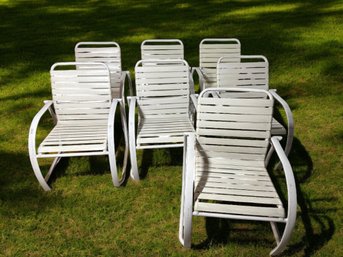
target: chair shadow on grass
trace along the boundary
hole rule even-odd
[[[140,179],[145,179],[148,173],[149,168],[151,167],[153,158],[153,154],[152,149],[144,149],[143,151],[142,158],[140,175]]]
[[[326,214],[329,211],[336,211],[336,209],[320,208],[313,208],[313,202],[318,206],[318,202],[329,203],[338,200],[334,197],[328,199],[318,198],[310,198],[302,191],[302,184],[306,182],[311,176],[313,171],[313,164],[309,154],[298,139],[294,138],[292,150],[289,157],[293,170],[296,182],[298,208],[297,221],[296,227],[303,226],[303,232],[293,231],[293,237],[298,239],[290,242],[286,250],[283,254],[285,256],[291,256],[303,250],[305,256],[310,256],[325,245],[333,236],[335,229],[334,221]],[[203,242],[191,246],[195,249],[206,249],[212,246],[218,245],[229,244],[233,242],[239,244],[257,244],[270,245],[271,250],[275,244],[270,241],[269,237],[263,237],[264,234],[268,235],[268,231],[271,236],[272,232],[268,224],[257,222],[240,221],[207,217],[205,218],[207,238]],[[282,177],[283,171],[274,171],[272,173],[276,173],[276,177]],[[277,189],[281,187],[278,183],[274,183]],[[247,229],[245,224],[249,226],[257,229]],[[274,158],[271,168],[277,162]],[[295,233],[304,233],[301,235],[295,235]],[[271,174],[274,182],[275,177]],[[285,198],[280,195],[281,199]]]
[[[103,175],[110,174],[110,169],[108,156],[104,155],[104,156],[94,156],[72,157],[66,157],[62,158],[56,167],[51,176],[48,182],[50,186],[55,182],[57,178],[65,176],[67,171],[71,170],[72,174],[76,176],[99,175]],[[125,145],[124,137],[121,126],[119,115],[116,115],[115,128],[115,142],[116,158],[116,162],[118,173],[122,171],[124,157]],[[127,170],[123,185],[124,187],[127,183],[130,167],[130,161],[128,156],[127,163]],[[78,164],[76,168],[72,167],[75,162]],[[77,169],[77,171],[73,170]]]
[[[55,181],[59,178],[65,176],[67,168],[68,168],[69,164],[69,162],[70,158],[66,157],[63,157],[56,166],[49,179],[47,182],[48,183],[50,187],[52,187]],[[41,170],[46,170],[43,166],[43,169]]]
[[[109,175],[110,177],[110,172],[109,161],[107,156],[89,156],[85,157],[67,157],[61,158],[60,162],[57,165],[48,181],[49,186],[53,186],[53,183],[59,178],[65,176],[69,171],[71,169],[72,176],[92,176]],[[117,161],[117,167],[119,173],[122,169],[123,151],[121,151],[116,155]],[[82,166],[77,168],[77,171],[74,171],[75,167],[71,167],[75,162],[84,164]],[[123,184],[124,187],[127,182],[128,175],[130,168],[128,162],[127,172]],[[120,161],[118,166],[118,160]],[[111,181],[111,179],[108,180]]]
[[[44,194],[42,189],[36,179],[28,158],[27,153],[16,153],[0,151],[0,192],[1,212],[2,218],[9,217],[13,219],[14,216],[19,215],[27,216],[32,215],[32,211],[40,210],[41,211],[49,207],[57,205],[64,199],[60,192],[56,191],[51,194]],[[48,165],[43,165],[43,169],[48,169]],[[63,167],[63,161],[58,165]]]
[[[155,149],[144,149],[143,151],[141,163],[139,168],[140,172],[140,179],[145,179],[148,174],[149,169],[154,166],[166,165],[181,166],[183,161],[183,147],[179,147],[177,148]]]
[[[305,148],[297,138],[294,138],[292,150],[290,154],[290,161],[293,167],[296,182],[297,196],[297,201],[300,208],[300,213],[298,213],[298,222],[302,222],[305,232],[302,236],[299,241],[289,246],[284,255],[291,256],[303,249],[304,251],[304,256],[310,256],[325,245],[332,237],[335,231],[334,221],[325,213],[337,210],[333,209],[313,207],[313,202],[317,205],[319,201],[324,204],[337,201],[337,198],[333,197],[329,198],[309,198],[303,191],[301,185],[307,181],[311,177],[313,170],[313,164],[309,155]],[[319,231],[313,228],[319,226]]]

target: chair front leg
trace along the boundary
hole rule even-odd
[[[131,170],[130,174],[133,179],[135,180],[139,180],[138,166],[137,162],[136,149],[136,145],[135,124],[135,109],[137,98],[135,97],[128,97],[129,107],[129,140],[130,152]]]
[[[111,173],[112,177],[112,181],[114,185],[115,186],[119,187],[120,185],[118,178],[116,161],[115,148],[114,126],[116,107],[118,102],[121,100],[115,98],[112,102],[109,115],[108,124],[108,153]]]
[[[182,183],[181,206],[180,211],[179,234],[179,240],[183,246],[187,248],[191,248],[192,219],[193,211],[193,199],[194,181],[195,159],[195,133],[190,133],[184,135],[184,149],[183,166]]]
[[[123,165],[123,180],[126,176],[126,171],[128,162],[129,148],[129,140],[127,124],[127,119],[125,107],[124,101],[120,101],[120,110],[121,114],[122,128],[124,136],[125,147]]]
[[[49,173],[51,174],[53,169],[56,165],[58,161],[59,160],[56,161],[57,157],[51,166],[48,173],[47,179],[45,179],[40,169],[37,157],[36,148],[36,138],[37,128],[40,120],[46,111],[48,111],[51,107],[53,103],[52,101],[45,101],[45,104],[41,109],[35,116],[32,121],[30,126],[28,142],[28,148],[30,160],[34,173],[37,179],[42,187],[45,191],[50,191],[51,189],[47,182],[50,176]]]
[[[291,235],[295,225],[296,217],[297,199],[296,186],[292,168],[288,160],[286,155],[279,142],[280,138],[276,137],[272,137],[271,142],[279,158],[283,168],[286,180],[287,189],[288,203],[288,209],[287,214],[286,223],[281,239],[276,238],[277,246],[271,251],[270,255],[274,256],[279,254],[283,252],[285,248],[291,237]]]

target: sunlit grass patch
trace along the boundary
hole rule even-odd
[[[262,54],[268,58],[270,66],[270,87],[277,89],[279,94],[287,99],[293,112],[295,121],[295,139],[290,158],[298,183],[298,218],[294,234],[285,256],[342,256],[342,171],[343,119],[342,58],[343,52],[342,5],[341,1],[206,1],[94,1],[12,1],[0,0],[0,121],[0,256],[182,256],[267,256],[274,244],[269,224],[229,221],[197,217],[193,219],[193,246],[191,250],[184,249],[178,241],[178,229],[181,187],[182,149],[138,150],[139,169],[147,174],[140,183],[129,179],[123,188],[113,188],[107,156],[71,158],[62,161],[52,182],[52,192],[43,192],[33,174],[27,153],[27,140],[30,123],[45,99],[51,99],[49,69],[54,62],[74,60],[74,45],[80,41],[117,41],[121,46],[123,67],[132,71],[140,56],[140,44],[144,39],[165,38],[179,38],[184,42],[186,59],[191,66],[198,66],[199,60],[198,46],[202,38],[221,37],[237,37],[242,42],[242,54]],[[53,125],[47,114],[42,121],[37,140],[43,139]],[[47,170],[52,160],[42,160],[43,169]],[[276,172],[277,176],[282,183],[282,172]]]

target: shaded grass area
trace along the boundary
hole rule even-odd
[[[53,191],[48,193],[42,191],[34,177],[27,154],[27,133],[32,118],[42,105],[42,100],[50,98],[49,69],[54,62],[73,60],[73,48],[78,41],[116,40],[122,48],[123,67],[132,71],[136,61],[140,58],[139,44],[147,38],[179,38],[184,42],[186,58],[192,67],[198,65],[198,44],[204,37],[235,37],[241,40],[243,54],[264,54],[270,61],[271,86],[287,99],[294,113],[296,129],[296,139],[290,157],[297,181],[298,197],[298,219],[292,240],[285,256],[343,256],[342,205],[342,180],[341,176],[343,132],[342,83],[343,31],[342,24],[343,4],[339,1],[186,1],[89,1],[8,1],[0,0],[0,102],[0,153],[0,254],[6,256],[114,256],[152,256],[161,255],[194,256],[266,256],[274,246],[273,237],[268,224],[238,222],[215,219],[194,218],[193,250],[184,250],[177,239],[181,184],[182,150],[160,150],[139,152],[140,168],[146,177],[139,183],[128,181],[126,187],[118,189],[112,187],[107,157],[66,159],[60,163],[52,183]],[[52,125],[45,119],[40,134],[41,139]],[[282,184],[282,174],[276,171],[275,178]]]

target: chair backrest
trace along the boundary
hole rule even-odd
[[[121,73],[122,69],[121,58],[121,50],[119,44],[115,42],[79,42],[75,47],[75,58],[76,62],[99,62],[106,63],[109,68],[111,75],[111,81],[112,97],[117,97],[117,98],[121,97],[120,87],[121,85]],[[87,65],[82,67],[87,68]]]
[[[52,66],[50,72],[51,76],[52,96],[52,100],[53,100],[58,122],[87,122],[91,124],[107,122],[111,102],[110,75],[108,67],[102,63],[91,63],[69,62],[57,63]]]
[[[175,39],[149,39],[151,40],[146,40],[142,42],[141,47],[141,59],[143,60],[158,59],[156,60],[174,59],[178,59],[183,60],[184,58],[184,46],[181,40]]]
[[[228,58],[232,62],[239,62],[240,60],[239,56],[241,55],[241,45],[238,39],[229,38],[225,39],[225,38],[220,39],[214,38],[209,38],[207,39],[203,39],[200,44],[199,47],[200,54],[199,58],[199,66],[203,71],[205,75],[204,88],[217,87],[216,81],[217,79],[217,73],[216,71],[217,63],[220,57],[224,57]]]
[[[190,92],[189,83],[189,67],[186,61],[172,59],[174,60],[141,60],[135,65],[136,87],[136,94],[138,98],[138,104],[141,115],[145,117],[167,118],[173,116],[188,115],[189,107],[189,96]],[[149,64],[151,63],[155,64],[152,66]]]
[[[197,149],[197,163],[201,166],[207,165],[216,166],[219,170],[222,164],[228,165],[228,158],[233,160],[229,162],[232,167],[221,167],[227,169],[239,165],[254,167],[258,163],[263,166],[269,142],[272,118],[273,110],[273,98],[270,93],[264,90],[252,89],[228,88],[214,88],[204,90],[200,95],[198,101],[196,135],[199,143]],[[257,92],[266,96],[263,98],[237,97],[230,97],[240,92],[247,96],[249,92]],[[212,92],[227,93],[225,98],[210,97]]]
[[[223,57],[218,60],[217,69],[217,79],[218,87],[239,87],[269,90],[269,73],[268,71],[269,67],[268,60],[263,56],[257,55],[247,56],[240,56],[241,61],[236,63],[230,62],[230,58]]]

